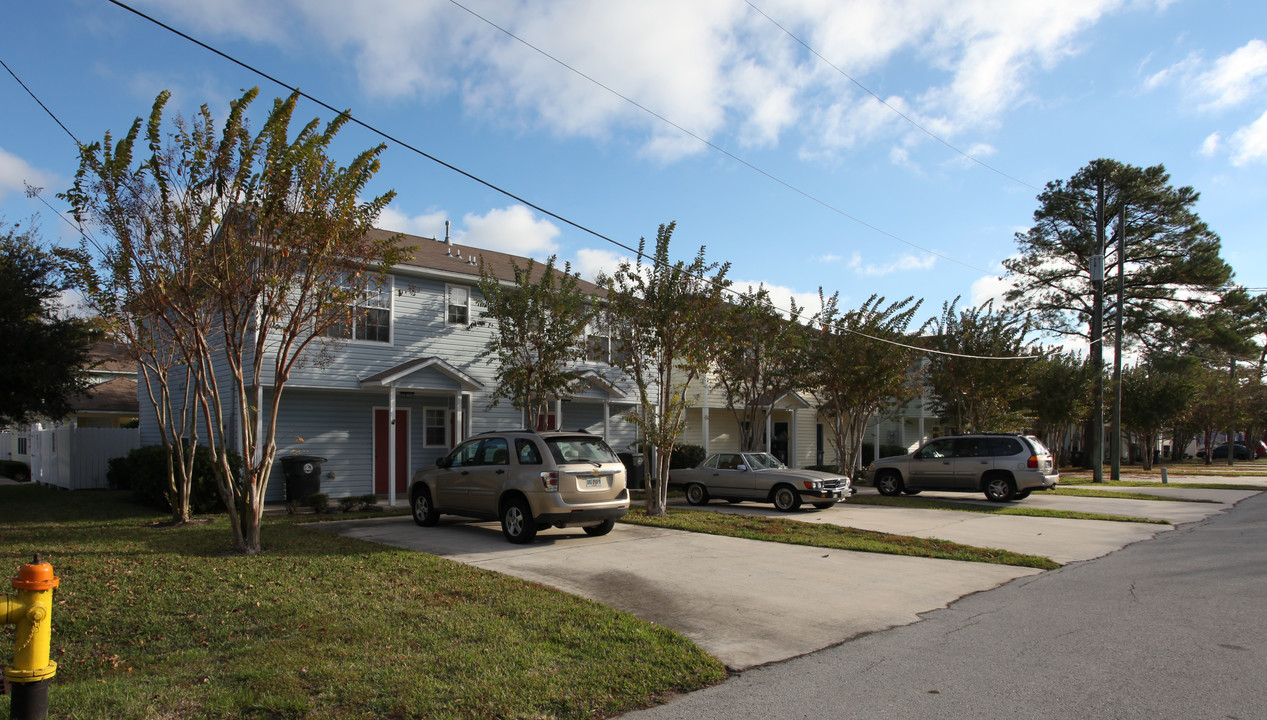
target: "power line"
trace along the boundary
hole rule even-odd
[[[3,60],[0,60],[0,64],[36,102],[71,138],[75,142],[77,147],[82,146],[76,137],[57,117],[30,89]]]
[[[449,0],[450,3],[544,57],[701,143],[811,201],[866,228],[923,252],[976,271],[989,275],[994,273],[933,250],[923,247],[857,217],[757,166],[671,120],[552,55],[503,27],[454,0]]]
[[[935,134],[900,110],[890,104],[855,78],[833,63],[811,46],[794,34],[749,0],[745,0],[746,4],[785,34],[831,68],[920,131],[965,158],[1005,178],[1036,191],[1042,190],[1034,186],[990,165],[957,147]]]
[[[158,26],[286,89],[338,115],[376,135],[383,138],[503,195],[581,231],[632,253],[637,257],[648,258],[644,253],[568,218],[529,201],[493,183],[453,165],[355,117],[348,111],[341,111],[285,82],[127,5],[119,0],[108,0],[113,4],[138,16]],[[877,341],[930,353],[953,355],[945,352],[911,346],[848,329],[844,329],[849,333]],[[960,356],[986,360],[1004,360],[1031,359],[1036,356],[1002,357],[980,356]],[[902,239],[884,232],[895,239]]]

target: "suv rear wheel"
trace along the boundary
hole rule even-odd
[[[987,499],[993,502],[1007,502],[1013,500],[1016,493],[1014,481],[1009,477],[1002,475],[991,475],[986,478],[984,482],[984,493]]]
[[[591,537],[603,536],[611,532],[615,524],[615,519],[607,519],[596,525],[588,526],[583,527],[584,532]]]
[[[504,536],[509,542],[517,544],[525,544],[530,542],[534,539],[537,532],[537,527],[532,517],[531,511],[526,501],[517,497],[506,500],[501,511],[501,523]]]

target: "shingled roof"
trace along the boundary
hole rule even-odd
[[[437,239],[404,234],[400,242],[403,246],[416,246],[416,250],[399,264],[403,267],[410,267],[471,276],[471,282],[478,282],[479,262],[483,261],[494,277],[506,282],[515,282],[513,264],[525,268],[532,259],[500,252],[445,242]],[[581,279],[577,285],[585,294],[601,296],[605,293],[601,287],[591,282]],[[370,231],[370,237],[378,239],[385,238],[396,233],[375,228]],[[543,262],[535,261],[534,275],[546,266]],[[561,268],[556,265],[556,272],[561,274]]]

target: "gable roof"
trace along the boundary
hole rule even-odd
[[[530,261],[534,263],[534,279],[538,278],[546,263],[528,258],[495,251],[461,245],[431,238],[404,234],[399,243],[403,246],[416,246],[415,250],[393,269],[453,277],[472,284],[477,283],[479,276],[479,263],[482,259],[491,275],[504,282],[515,283],[514,264],[524,270]],[[578,288],[587,295],[605,295],[600,285],[578,278]],[[367,234],[374,239],[383,239],[395,234],[390,231],[374,228]],[[563,268],[556,266],[555,272],[561,276]]]
[[[119,377],[94,386],[71,400],[74,413],[107,413],[133,415],[139,414],[138,383],[135,378]]]
[[[443,375],[453,380],[465,390],[472,391],[483,390],[484,386],[478,381],[455,367],[444,359],[436,357],[422,357],[410,360],[360,380],[361,387],[388,387],[394,385],[400,380],[411,374],[428,369],[434,369]]]

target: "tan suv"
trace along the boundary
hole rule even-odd
[[[928,442],[910,455],[883,458],[874,462],[867,470],[867,480],[883,495],[916,494],[923,490],[983,492],[989,501],[1004,502],[1025,499],[1033,491],[1055,488],[1059,480],[1053,456],[1036,436],[1018,434],[982,433],[978,434],[941,437]]]
[[[411,485],[410,500],[415,522],[422,526],[435,526],[441,513],[500,521],[504,535],[512,543],[531,543],[539,528],[581,526],[589,536],[602,536],[611,531],[616,520],[627,513],[630,505],[625,468],[619,458],[600,437],[582,432],[536,432],[529,430],[493,431],[474,436],[437,461],[436,466],[416,471]]]

